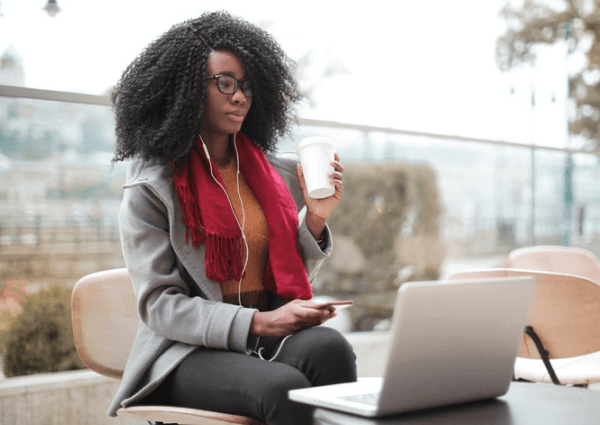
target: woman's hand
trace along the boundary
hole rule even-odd
[[[256,312],[253,317],[250,329],[250,335],[254,335],[263,337],[272,336],[276,337],[285,336],[295,333],[303,329],[319,325],[337,315],[335,307],[331,306],[320,308],[314,308],[317,304],[311,301],[298,300],[294,300],[273,311],[263,312]]]
[[[316,240],[320,240],[324,228],[328,218],[335,208],[341,199],[342,195],[343,166],[339,161],[339,156],[336,152],[334,156],[334,160],[331,164],[335,170],[329,174],[331,181],[335,188],[335,193],[329,197],[321,199],[309,198],[305,182],[301,164],[297,164],[297,175],[304,202],[307,208],[306,222],[309,230]]]

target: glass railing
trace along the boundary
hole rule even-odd
[[[591,152],[357,125],[300,119],[291,136],[281,141],[280,150],[294,150],[300,138],[319,134],[334,140],[348,174],[343,200],[331,221],[339,257],[321,272],[321,282],[340,281],[341,285],[316,284],[317,293],[339,296],[341,291],[355,296],[388,291],[407,280],[443,277],[448,263],[487,256],[500,258],[515,247],[537,244],[581,245],[600,256],[600,158]],[[110,164],[115,141],[113,116],[108,97],[0,86],[0,280],[26,278],[32,288],[56,280],[73,282],[86,273],[123,265],[118,234],[118,213],[127,163]]]

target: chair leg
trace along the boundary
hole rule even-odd
[[[549,352],[546,350],[538,336],[530,325],[525,327],[525,332],[533,341],[547,370],[552,381],[556,385],[561,385],[549,360]]]

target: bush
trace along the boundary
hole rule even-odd
[[[86,368],[77,354],[74,344],[71,321],[71,310],[70,306],[71,290],[61,285],[55,285],[35,293],[26,295],[22,300],[22,312],[15,317],[5,334],[2,349],[4,360],[4,374],[9,377],[48,372],[53,372]]]
[[[341,298],[351,298],[356,302],[350,312],[355,330],[371,330],[377,322],[390,316],[393,308],[397,287],[407,280],[435,280],[439,277],[444,255],[440,234],[440,221],[442,210],[435,171],[428,163],[395,162],[373,162],[345,163],[343,198],[328,220],[334,239],[334,248],[331,256],[323,265],[318,278],[313,286],[316,295],[331,295]]]
[[[335,248],[331,259],[324,263],[322,270],[323,289],[328,292],[367,293],[390,290],[400,283],[398,277],[401,269],[411,268],[410,280],[438,279],[442,260],[440,233],[440,219],[442,212],[435,171],[428,163],[397,162],[372,162],[346,163],[344,173],[344,196],[328,220],[334,239]]]

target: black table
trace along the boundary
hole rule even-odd
[[[496,399],[397,415],[378,419],[360,417],[320,408],[316,409],[314,415],[314,425],[321,425],[442,425],[481,425],[534,425],[538,424],[551,425],[590,424],[600,423],[600,391],[571,387],[565,387],[548,384],[513,382],[505,395]]]

